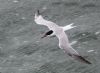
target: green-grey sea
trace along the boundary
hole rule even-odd
[[[100,0],[0,0],[0,73],[100,73]],[[49,30],[47,27],[38,25],[34,22],[34,13],[39,9],[44,18],[48,20],[52,21],[61,26],[65,26],[73,22],[76,27],[70,30],[66,31],[66,33],[68,36],[70,43],[73,42],[75,43],[71,46],[76,50],[85,58],[93,64],[90,65],[79,62],[73,59],[63,52],[63,50],[58,47],[59,42],[57,38],[55,37],[49,37],[42,39],[41,38],[45,32]]]

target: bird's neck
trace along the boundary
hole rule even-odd
[[[34,21],[38,24],[43,25],[44,25],[49,21],[45,20],[41,15],[37,17],[37,19],[36,17]]]
[[[47,27],[51,30],[54,30],[55,28],[60,27],[53,22],[43,19],[41,21],[43,25],[49,26]]]
[[[50,30],[52,30],[60,26],[57,25],[53,22],[45,19],[41,16],[39,16],[39,17],[35,19],[35,22],[38,24],[47,26]]]

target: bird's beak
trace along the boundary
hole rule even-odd
[[[48,36],[47,35],[44,35],[40,38],[44,38]]]
[[[37,17],[38,16],[40,15],[40,11],[38,9],[36,12]]]
[[[40,11],[38,9],[35,13],[35,18],[36,18],[40,15]]]
[[[40,11],[38,10],[37,9],[37,14],[40,15]]]

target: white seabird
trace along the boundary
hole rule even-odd
[[[46,37],[46,36],[54,34],[52,35],[56,35],[57,39],[58,37],[59,43],[59,48],[63,49],[65,53],[66,53],[73,58],[79,61],[83,62],[87,64],[91,64],[91,62],[90,62],[80,55],[77,51],[73,49],[71,45],[69,43],[68,37],[67,36],[65,32],[65,31],[73,28],[77,26],[73,26],[72,27],[73,23],[64,27],[60,26],[59,26],[55,23],[51,21],[45,20],[42,16],[41,14],[40,16],[39,10],[35,13],[35,17],[34,20],[37,24],[42,25],[48,26],[47,27],[51,30],[47,32],[46,32],[44,36],[42,38]],[[68,29],[68,27],[69,27],[69,28]]]

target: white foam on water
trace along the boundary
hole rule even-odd
[[[96,31],[98,32],[95,32],[95,36],[96,35],[100,34],[100,31]]]
[[[20,1],[16,0],[13,0],[14,3],[18,3]]]
[[[89,50],[86,52],[94,52],[94,50]]]
[[[30,41],[23,41],[23,43],[28,43]]]
[[[12,55],[10,55],[9,58],[16,58],[16,56]]]
[[[15,13],[16,16],[19,16],[19,13]]]
[[[20,71],[26,70],[28,69],[17,69]]]
[[[72,45],[73,45],[77,43],[79,41],[73,41],[69,44]]]
[[[36,43],[39,43],[41,41],[36,41]]]
[[[48,8],[45,6],[41,9],[46,10]]]
[[[24,20],[27,18],[25,17],[20,18]]]
[[[84,36],[87,34],[82,34]]]

